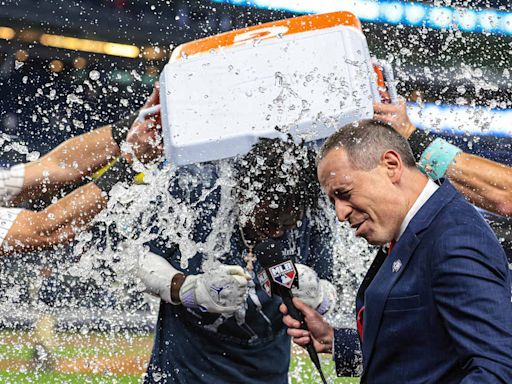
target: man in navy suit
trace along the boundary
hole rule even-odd
[[[505,254],[494,234],[478,213],[446,179],[439,187],[418,170],[407,142],[388,125],[374,120],[366,120],[345,127],[330,137],[324,144],[318,163],[319,180],[334,206],[339,220],[349,222],[359,236],[364,238],[371,244],[383,246],[376,256],[359,289],[356,302],[357,331],[350,329],[333,329],[314,311],[295,298],[296,307],[304,313],[309,332],[299,329],[299,322],[286,315],[284,321],[297,344],[304,345],[312,341],[319,352],[333,352],[338,375],[354,375],[358,367],[358,356],[362,355],[363,370],[361,383],[512,383],[512,322],[511,281]]]

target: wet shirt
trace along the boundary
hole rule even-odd
[[[2,244],[8,232],[12,226],[18,215],[22,210],[17,208],[5,208],[9,201],[20,192],[23,185],[24,177],[24,165],[20,165],[4,170],[0,170],[0,245]]]
[[[246,312],[229,316],[207,313],[177,305],[161,302],[156,330],[155,343],[145,382],[150,383],[283,383],[287,383],[290,354],[290,340],[286,333],[278,307],[282,300],[276,297],[269,297],[255,277],[247,301]],[[330,280],[332,275],[331,233],[324,228],[326,220],[318,217],[305,217],[298,228],[289,231],[280,239],[285,253],[299,263],[310,265],[321,278]],[[212,165],[188,167],[182,172],[201,172],[204,181],[193,193],[192,200],[201,200],[197,207],[200,216],[193,231],[193,241],[204,242],[211,231],[212,221],[219,207],[220,197],[220,188],[214,189],[205,199],[202,193],[205,186],[212,186],[217,174]],[[160,255],[185,274],[200,274],[205,255],[198,253],[190,259],[187,268],[180,267],[180,249],[176,244],[169,245],[164,238],[150,243],[151,251]],[[236,225],[229,243],[229,251],[221,258],[223,263],[245,267],[244,257],[247,250]],[[261,266],[255,262],[255,275],[261,270]],[[172,191],[174,197],[180,194],[180,187]]]

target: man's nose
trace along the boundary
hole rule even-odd
[[[335,204],[335,207],[336,215],[339,221],[342,222],[347,221],[352,211],[352,209],[349,204],[343,201],[339,200],[337,200]]]

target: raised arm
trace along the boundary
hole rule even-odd
[[[83,230],[90,222],[106,205],[110,189],[119,182],[130,182],[135,175],[130,162],[133,155],[145,162],[151,161],[158,157],[162,152],[161,146],[156,139],[157,134],[155,118],[149,118],[142,122],[137,122],[132,126],[127,139],[133,150],[122,157],[111,168],[95,181],[79,188],[40,212],[24,210],[17,212],[16,216],[9,215],[9,208],[0,208],[1,223],[4,228],[8,228],[7,233],[0,233],[4,237],[0,247],[0,256],[21,252],[33,251],[51,248],[58,244],[70,242],[79,231]],[[3,218],[9,218],[10,222]]]
[[[122,142],[130,140],[127,136],[128,131],[132,135],[137,133],[136,129],[129,131],[130,127],[138,122],[134,122],[135,114],[113,124],[107,125],[76,137],[70,138],[39,159],[24,165],[24,180],[20,191],[10,202],[15,206],[32,198],[37,198],[53,194],[64,186],[77,183],[106,165],[121,154],[120,147]],[[158,85],[155,85],[153,92],[145,103],[144,108],[158,104],[159,100],[158,91]],[[137,138],[132,138],[131,142],[135,142]]]
[[[56,203],[39,212],[34,211],[22,210],[17,216],[0,247],[0,256],[21,252],[29,252],[51,248],[59,244],[65,244],[72,240],[77,233],[84,228],[90,220],[105,207],[107,200],[106,194],[94,183],[90,183],[67,195]]]
[[[438,139],[416,128],[411,122],[407,114],[405,101],[401,100],[398,104],[374,104],[375,118],[388,123],[399,133],[407,139],[420,166],[424,165],[428,172],[432,160],[436,160],[443,170],[434,176],[441,177],[448,177],[454,186],[472,203],[482,208],[504,216],[512,216],[512,168],[502,164],[477,156],[465,153],[441,139]],[[443,161],[447,162],[443,167]]]
[[[112,137],[112,125],[108,125],[69,139],[61,144],[38,160],[25,164],[23,187],[19,194],[11,202],[16,205],[31,198],[36,198],[51,194],[66,185],[78,183],[84,178],[107,164],[120,154],[120,149]]]
[[[512,168],[502,164],[473,155],[465,153],[459,153],[451,164],[448,169],[446,175],[458,190],[472,203],[489,211],[497,213],[506,216],[512,216]]]

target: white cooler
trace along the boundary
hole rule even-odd
[[[357,18],[347,11],[299,17],[233,31],[184,44],[176,48],[160,77],[162,116],[166,158],[173,164],[182,165],[231,157],[248,152],[259,137],[285,137],[288,132],[297,140],[311,141],[327,137],[342,125],[363,118],[371,118],[373,114],[372,103],[380,99],[366,41]]]

